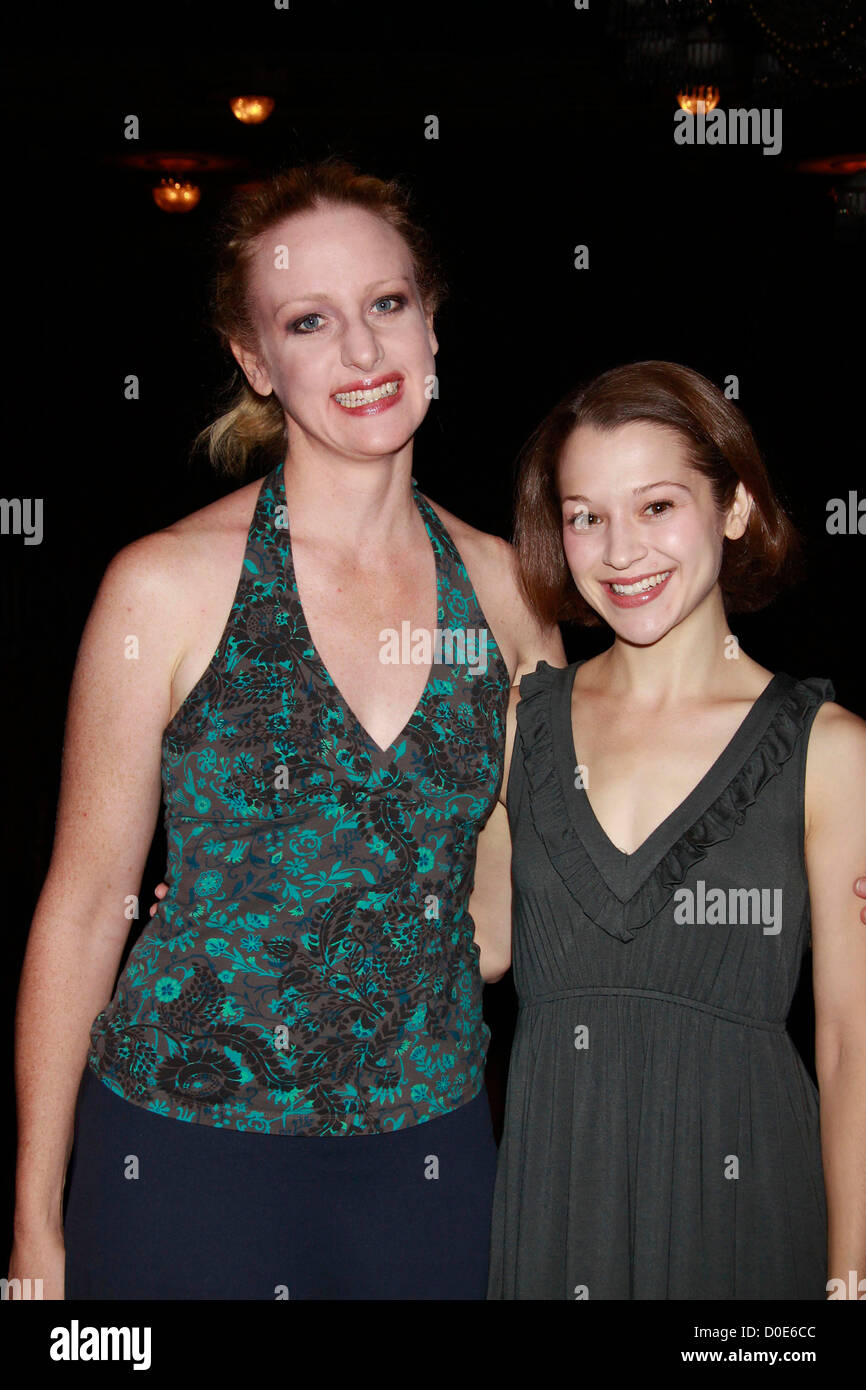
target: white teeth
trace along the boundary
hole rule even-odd
[[[389,381],[378,387],[365,390],[360,390],[344,393],[336,393],[334,398],[341,406],[352,409],[362,405],[369,404],[386,397],[395,395],[399,389],[400,381]]]
[[[629,596],[643,592],[655,587],[668,578],[672,571],[664,571],[633,584],[611,584],[612,590],[619,595]]]

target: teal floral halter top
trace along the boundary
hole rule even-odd
[[[488,1037],[472,920],[468,912],[477,837],[495,803],[502,776],[509,675],[456,548],[431,505],[412,487],[437,563],[439,637],[425,656],[430,675],[417,706],[396,740],[384,751],[369,737],[340,694],[314,647],[298,597],[281,462],[261,482],[234,602],[218,647],[207,669],[163,732],[162,767],[169,892],[131,949],[113,998],[92,1024],[88,1065],[115,1094],[166,1117],[218,1127],[285,1135],[349,1136],[401,1129],[446,1114],[474,1098],[481,1089]]]

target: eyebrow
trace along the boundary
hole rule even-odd
[[[633,496],[639,496],[655,488],[663,487],[676,488],[687,492],[691,494],[691,490],[688,486],[668,480],[661,480],[661,481],[648,484],[637,487],[632,490]],[[590,499],[582,495],[570,495],[562,498],[562,502],[584,502],[590,505]]]
[[[280,305],[274,312],[275,319],[291,304],[301,304],[309,302],[322,302],[328,300],[329,295],[324,291],[290,297]],[[370,283],[364,287],[361,295],[365,296],[378,286],[389,285],[399,282],[408,286],[410,282],[408,277],[399,274]]]

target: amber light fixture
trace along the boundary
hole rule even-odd
[[[680,108],[694,115],[700,111],[708,112],[714,109],[718,104],[720,97],[719,89],[714,85],[703,85],[681,90],[677,94],[677,100]]]
[[[157,186],[152,189],[152,194],[155,202],[162,211],[173,213],[183,213],[191,211],[200,202],[201,190],[197,185],[187,182],[182,183],[176,179],[170,178],[163,178]]]
[[[119,164],[126,168],[143,171],[147,176],[147,184],[154,202],[160,210],[170,213],[183,213],[192,211],[198,204],[203,193],[198,183],[191,181],[203,175],[206,189],[208,175],[212,173],[221,173],[238,165],[238,159],[219,154],[197,150],[164,150],[130,152],[108,157],[108,162]],[[161,175],[160,182],[154,186],[153,179]]]
[[[230,108],[237,119],[246,124],[258,124],[266,120],[274,109],[274,99],[266,96],[241,96],[233,98],[230,102]]]
[[[836,175],[852,175],[866,171],[866,152],[840,154],[808,159],[799,162],[796,166],[798,170],[812,173]]]

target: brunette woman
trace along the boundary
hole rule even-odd
[[[707,380],[681,365],[645,362],[613,369],[565,399],[540,426],[525,453],[518,488],[516,536],[525,589],[542,622],[568,617],[610,626],[614,642],[599,656],[558,669],[544,661],[521,681],[506,797],[513,845],[515,982],[520,1003],[496,1188],[489,1297],[500,1299],[819,1299],[844,1295],[866,1277],[866,939],[851,888],[866,845],[866,723],[835,703],[829,680],[772,673],[741,651],[727,614],[759,609],[784,580],[795,541],[742,413]],[[817,1090],[786,1030],[787,1016],[809,940],[812,946]]]

